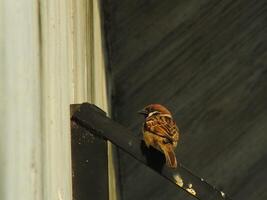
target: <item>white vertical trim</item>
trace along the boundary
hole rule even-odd
[[[88,52],[90,44],[88,39],[88,42],[86,37],[90,36],[92,31],[88,28],[91,22],[88,19],[90,18],[90,14],[87,9],[88,2],[85,0],[76,1],[78,0],[72,0],[72,20],[73,54],[73,67],[72,71],[73,83],[73,97],[74,95],[73,103],[81,103],[87,101],[88,91],[88,79],[87,75],[88,71],[88,62],[90,55]]]
[[[40,72],[39,63],[40,57],[38,31],[38,5],[36,0],[6,0],[0,2],[0,23],[1,27],[0,36],[0,89],[0,109],[1,113],[0,118],[0,176],[0,199],[8,200],[21,199],[30,200],[41,199],[42,195],[41,186],[41,164],[40,160],[41,146],[41,131],[40,108],[40,80],[39,76]]]
[[[42,133],[43,153],[42,157],[43,173],[43,189],[44,199],[68,200],[72,198],[71,173],[71,158],[69,105],[73,102],[72,87],[72,70],[73,60],[72,31],[71,26],[72,18],[71,1],[59,0],[43,0],[41,3],[41,43],[42,61],[41,65],[42,115]]]
[[[98,0],[92,1],[77,1],[73,0],[74,8],[73,14],[74,26],[73,32],[74,36],[74,47],[79,47],[79,49],[74,48],[76,52],[73,53],[78,55],[74,57],[75,59],[73,71],[75,75],[73,80],[74,84],[74,93],[75,103],[79,103],[88,101],[95,104],[107,112],[108,112],[105,66],[105,61],[103,49],[102,36],[102,29],[101,24],[99,2]],[[112,149],[112,145],[108,142],[109,186],[109,200],[117,200],[116,188],[114,164]],[[79,12],[79,15],[74,14]]]
[[[97,1],[93,1],[93,56],[94,54],[93,60],[93,64],[92,68],[94,81],[93,86],[93,102],[108,113],[107,92],[106,84],[105,61],[103,49],[103,42],[102,35],[103,37],[100,12],[100,4],[99,0]],[[117,198],[116,180],[114,164],[113,152],[114,148],[112,144],[108,140],[108,163],[109,185],[109,200],[116,200]]]
[[[1,0],[0,5],[0,25],[2,29],[0,36],[0,126],[0,199],[11,200],[17,199],[24,200],[72,200],[71,171],[70,118],[69,105],[73,103],[80,103],[86,101],[92,102],[107,111],[107,104],[105,66],[102,44],[99,5],[99,1],[75,0]],[[109,163],[110,183],[114,183],[110,187],[110,200],[116,200],[115,180],[111,148],[109,144]]]

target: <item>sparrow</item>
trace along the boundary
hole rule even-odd
[[[165,107],[159,104],[152,104],[147,106],[137,113],[144,115],[145,119],[143,126],[143,139],[147,148],[151,146],[164,154],[167,166],[171,168],[177,168],[177,162],[174,150],[177,146],[179,138],[179,130],[169,110]]]

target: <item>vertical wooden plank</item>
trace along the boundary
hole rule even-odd
[[[42,117],[43,163],[44,174],[43,178],[44,185],[43,189],[44,195],[44,199],[68,200],[72,198],[71,175],[71,158],[69,110],[69,105],[72,101],[73,97],[72,90],[72,81],[73,51],[71,30],[72,14],[72,1],[58,0],[59,1],[49,0],[43,0],[41,3],[41,44],[42,60],[41,75],[42,83],[41,87],[42,93]]]
[[[50,199],[67,200],[72,198],[71,175],[71,166],[69,104],[85,101],[93,101],[92,87],[96,87],[95,91],[101,91],[101,97],[97,101],[105,102],[105,87],[97,87],[98,84],[105,85],[105,77],[103,76],[96,82],[92,71],[95,66],[93,62],[95,55],[93,45],[102,45],[98,42],[94,43],[92,26],[93,18],[93,2],[84,0],[79,1],[69,0],[23,0],[19,1],[11,0],[2,0],[0,4],[0,24],[1,28],[0,37],[0,91],[1,103],[0,108],[1,114],[0,119],[0,176],[0,199],[35,199]],[[103,64],[100,70],[100,74],[105,74],[105,69]]]
[[[77,1],[73,0],[73,28],[72,35],[73,33],[74,64],[73,69],[74,103],[90,102],[97,105],[107,112],[108,112],[106,84],[105,58],[102,41],[102,34],[101,11],[99,5],[99,1]],[[109,200],[117,200],[116,187],[116,182],[114,164],[114,153],[112,149],[112,145],[108,141],[108,149],[109,193]]]
[[[72,84],[73,82],[73,97],[74,97],[73,101],[76,103],[80,103],[88,100],[88,82],[92,77],[87,78],[88,70],[90,66],[88,63],[88,56],[90,59],[90,55],[88,54],[88,50],[90,46],[90,41],[87,42],[87,37],[91,35],[92,30],[88,28],[91,22],[89,21],[90,15],[87,10],[87,6],[88,2],[85,0],[76,1],[78,0],[72,0],[72,35],[73,41],[72,39],[73,53],[73,70],[72,68],[73,76],[72,74],[73,79]]]
[[[72,122],[71,128],[72,136],[71,134],[72,152],[72,159],[73,195],[73,199],[78,200],[96,199],[99,200],[109,200],[108,189],[108,168],[107,141],[94,135],[87,130],[78,125],[74,122]]]
[[[0,108],[0,182],[0,199],[11,200],[17,199],[26,200],[31,200],[42,199],[41,162],[41,131],[40,108],[40,74],[39,61],[40,57],[39,46],[38,9],[38,1],[34,0],[23,0],[19,1],[13,0],[2,0],[0,3],[0,24],[1,28],[0,35],[0,97],[1,101]]]
[[[93,16],[94,20],[93,27],[93,56],[94,54],[93,63],[93,69],[92,74],[93,72],[94,83],[92,87],[93,95],[93,101],[97,106],[101,108],[108,113],[107,94],[106,80],[105,63],[105,53],[103,49],[103,36],[101,18],[100,1],[94,1],[93,6]],[[108,140],[108,155],[109,187],[109,199],[114,200],[118,199],[116,178],[115,171],[115,148]]]

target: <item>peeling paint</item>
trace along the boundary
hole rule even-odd
[[[129,141],[128,144],[130,146],[132,146],[132,141]]]
[[[58,190],[58,200],[63,200],[62,194],[60,190]]]
[[[178,186],[183,187],[183,180],[179,174],[175,174],[173,177],[175,180],[175,182]]]
[[[193,195],[196,196],[196,192],[193,188],[193,186],[190,182],[188,185],[188,188],[186,188],[187,191]]]
[[[225,198],[225,193],[222,191],[220,191],[222,197]]]

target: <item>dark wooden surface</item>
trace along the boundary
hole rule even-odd
[[[108,193],[108,163],[107,146],[107,142],[101,138],[93,134],[73,121],[71,121],[71,133],[72,167],[72,180],[73,196],[73,200],[86,200],[90,199],[105,200],[109,200]],[[71,110],[72,114],[80,106],[76,105],[73,105]]]
[[[92,187],[97,192],[95,185],[99,186],[100,183],[101,185],[100,189],[105,187],[105,181],[101,181],[107,173],[102,170],[106,169],[105,165],[106,154],[102,155],[106,144],[103,140],[101,144],[101,139],[110,141],[125,152],[130,155],[148,168],[158,173],[158,176],[165,177],[165,184],[171,182],[178,192],[183,195],[183,199],[190,199],[211,200],[230,200],[226,194],[218,190],[202,179],[196,176],[189,170],[188,171],[180,162],[175,170],[165,166],[165,159],[163,154],[155,149],[146,147],[142,139],[135,136],[127,129],[105,115],[105,113],[93,104],[83,103],[72,116],[72,124],[73,162],[73,171],[78,172],[74,179],[78,184],[74,184],[74,189],[79,190],[88,184],[83,183],[84,180],[91,181],[93,177],[96,182]],[[84,158],[87,158],[88,164],[92,159],[93,165],[87,164],[86,170],[79,170],[84,169],[83,165]],[[89,171],[94,172],[92,177],[87,177]],[[81,176],[83,181],[77,181],[77,175]],[[78,192],[74,190],[74,193],[80,195],[84,191]],[[76,158],[82,158],[81,162],[77,162]],[[92,195],[92,193],[88,193],[86,189],[85,192]],[[89,133],[85,132],[84,127]],[[147,185],[143,184],[144,189]],[[92,157],[94,158],[88,159],[88,157]],[[94,165],[99,163],[102,165]],[[100,197],[94,199],[101,199]]]
[[[109,67],[112,71],[113,87],[113,117],[138,135],[143,119],[135,113],[144,106],[151,103],[160,103],[170,108],[181,130],[181,140],[176,151],[178,159],[197,174],[231,195],[235,200],[267,200],[267,49],[267,6],[265,0],[254,1],[244,0],[205,0],[201,1],[195,0],[182,1],[170,0],[165,1],[157,0],[125,0],[103,0],[106,37],[108,47]],[[177,192],[171,185],[163,184],[163,180],[121,151],[119,157],[119,164],[121,184],[121,195],[124,200],[147,199],[179,199]]]

